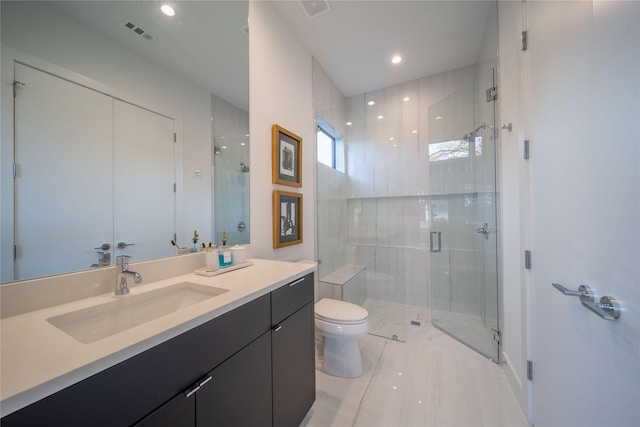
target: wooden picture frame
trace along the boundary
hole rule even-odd
[[[302,215],[303,213],[303,196],[299,193],[294,193],[276,190],[273,194],[273,248],[275,249],[302,243],[303,239],[302,231],[303,227]]]
[[[295,134],[279,126],[274,124],[272,128],[272,177],[273,183],[278,184],[296,187],[301,187],[302,183],[302,138]]]

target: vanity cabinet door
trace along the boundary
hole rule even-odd
[[[181,393],[146,417],[134,426],[139,427],[164,427],[168,426],[195,427],[195,399],[192,397],[187,397],[185,393]]]
[[[254,426],[267,427],[271,425],[272,421],[271,344],[271,331],[268,331],[253,342],[209,373],[211,380],[207,381],[194,395],[196,404],[196,426],[200,427],[219,426]]]
[[[271,293],[272,345],[273,393],[273,426],[278,427],[298,426],[309,410],[315,400],[315,333],[313,301],[314,291],[314,274],[310,273],[302,278],[295,280]]]
[[[298,426],[304,418],[315,400],[315,350],[313,301],[309,303],[275,327],[272,332],[273,404],[273,426],[278,427]]]

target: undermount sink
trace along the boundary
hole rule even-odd
[[[114,301],[64,314],[47,319],[48,322],[80,342],[87,344],[97,341],[142,324],[222,294],[229,291],[225,289],[201,285],[189,282],[183,282],[140,294],[123,296]]]

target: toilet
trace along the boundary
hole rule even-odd
[[[358,342],[358,338],[368,333],[368,313],[366,309],[351,303],[327,298],[323,298],[315,304],[315,321],[316,333],[323,342],[321,354],[323,360],[321,369],[331,375],[341,377],[360,377],[363,373],[363,362]]]

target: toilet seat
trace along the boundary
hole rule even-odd
[[[342,339],[347,339],[368,334],[368,322],[366,321],[354,324],[333,323],[317,318],[315,320],[315,325],[317,332],[321,335]]]
[[[323,321],[329,323],[347,325],[353,325],[365,323],[368,319],[368,314],[367,310],[357,305],[343,301],[324,298],[315,304],[315,318]]]

